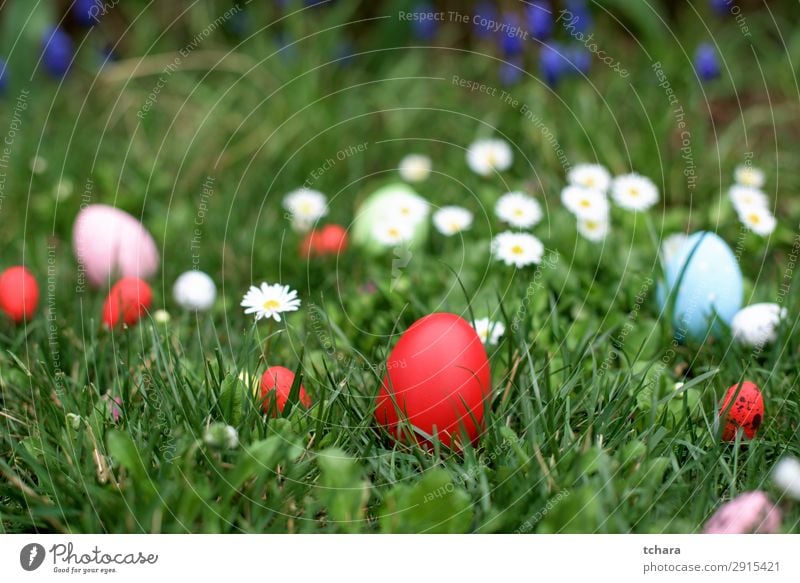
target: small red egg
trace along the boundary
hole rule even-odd
[[[401,433],[398,423],[398,408],[411,425],[430,435],[437,433],[441,442],[448,446],[456,446],[462,434],[475,443],[483,426],[484,411],[491,392],[491,380],[489,362],[482,342],[472,327],[461,317],[448,313],[435,313],[417,320],[402,336],[390,354],[387,363],[387,373],[378,397],[375,415],[378,422],[396,434]]]
[[[262,406],[265,413],[270,414],[272,400],[271,395],[273,395],[279,412],[283,412],[286,403],[290,395],[292,385],[295,379],[295,374],[290,370],[281,366],[274,366],[269,368],[263,373],[261,381],[261,390]],[[302,384],[301,383],[299,393],[299,402],[308,409],[311,405],[311,400]]]
[[[152,292],[150,286],[144,281],[135,277],[126,277],[119,280],[111,289],[106,299],[103,310],[103,320],[108,327],[113,328],[123,323],[129,326],[135,325],[151,306],[152,300]]]
[[[726,441],[734,441],[737,429],[742,428],[746,437],[750,440],[754,437],[764,419],[764,406],[762,393],[756,385],[749,381],[745,381],[740,385],[733,385],[728,389],[720,410],[720,416],[725,415],[725,411],[730,407],[727,416],[724,420],[725,424],[722,439]]]
[[[26,268],[21,266],[15,266],[4,271],[0,276],[0,307],[14,322],[18,323],[26,319],[30,319],[36,310],[39,297],[39,290],[36,280]]]
[[[322,230],[314,230],[307,235],[301,244],[301,255],[304,257],[316,256],[320,257],[330,255],[334,256],[344,252],[348,244],[348,238],[346,230],[339,225],[333,224],[325,226]]]

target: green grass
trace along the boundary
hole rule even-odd
[[[595,60],[590,79],[570,78],[553,93],[539,79],[533,57],[524,82],[507,89],[519,105],[455,86],[453,75],[498,86],[495,55],[485,45],[463,42],[464,29],[452,25],[437,42],[448,48],[405,48],[406,34],[389,8],[388,19],[338,26],[353,18],[349,2],[312,18],[290,17],[281,24],[300,40],[289,58],[275,52],[274,28],[258,29],[273,18],[253,7],[252,38],[237,39],[218,30],[170,77],[144,120],[136,117],[167,63],[228,6],[207,1],[177,20],[167,7],[142,13],[143,25],[124,31],[139,9],[132,5],[103,34],[119,33],[123,59],[97,75],[86,58],[61,85],[38,74],[16,79],[1,107],[7,120],[20,87],[30,88],[30,100],[12,150],[0,214],[3,267],[26,262],[43,290],[38,315],[24,327],[0,321],[0,531],[9,532],[695,532],[720,503],[743,491],[764,487],[777,500],[768,473],[782,454],[800,455],[797,361],[798,285],[783,299],[790,315],[775,344],[758,357],[724,337],[700,346],[673,346],[671,325],[655,302],[658,239],[685,228],[715,230],[734,248],[741,231],[732,209],[720,195],[748,151],[769,176],[768,192],[777,193],[779,226],[769,243],[748,233],[738,254],[746,280],[746,303],[777,300],[800,217],[796,152],[798,90],[792,64],[800,61],[800,33],[789,26],[790,3],[746,11],[753,38],[744,39],[733,20],[706,19],[708,29],[688,7],[660,32],[621,14],[634,39],[608,16],[600,17],[596,38],[632,72],[624,81]],[[432,310],[468,314],[505,320],[509,333],[490,352],[493,392],[484,432],[477,446],[459,454],[399,445],[374,425],[372,407],[396,334]],[[396,177],[396,162],[410,150],[431,154],[436,173],[417,189],[435,205],[460,204],[476,212],[476,226],[460,241],[434,235],[396,276],[391,253],[373,260],[352,249],[338,261],[303,261],[279,202],[337,152],[364,142],[367,150],[336,163],[312,184],[331,197],[330,221],[349,226],[363,197]],[[72,222],[82,202],[110,202],[142,218],[163,251],[163,268],[154,281],[155,305],[173,314],[167,327],[150,321],[111,334],[99,325],[104,290],[81,290],[70,241]],[[581,240],[558,198],[565,172],[542,127],[550,131],[571,163],[597,159],[619,173],[634,169],[659,183],[663,203],[641,217],[613,210],[613,231],[603,248]],[[491,209],[499,193],[525,187],[545,201],[546,219],[533,231],[558,258],[551,266],[516,271],[489,260],[489,240],[501,228]],[[276,419],[264,417],[237,374],[260,375],[267,363],[300,370],[315,406]],[[756,440],[742,445],[721,444],[715,415],[726,388],[746,376],[764,391],[767,416]],[[249,285],[262,281],[287,283],[300,291],[304,307],[281,325],[253,324],[237,305]],[[171,298],[172,281],[191,266],[195,251],[201,268],[219,282],[220,296],[210,315],[182,314]],[[515,142],[515,165],[501,177],[481,179],[466,169],[464,148],[477,136],[496,133]],[[686,114],[698,187],[688,189],[675,117],[651,67],[659,60]],[[687,58],[712,32],[728,65],[723,79],[700,86]],[[205,428],[219,420],[238,428],[240,447],[222,452],[202,443]],[[337,40],[354,34],[359,55],[347,68],[333,62]],[[783,501],[785,532],[797,531],[800,509]],[[48,160],[46,172],[32,176],[27,161],[36,154]],[[119,423],[108,413],[110,395],[123,402]],[[72,195],[55,201],[57,183],[72,183]],[[522,116],[521,103],[538,115],[539,126]],[[213,197],[203,199],[203,183],[213,176]],[[201,218],[199,247],[191,242]]]

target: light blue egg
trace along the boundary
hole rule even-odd
[[[713,335],[720,331],[713,320],[715,315],[729,325],[741,307],[743,298],[743,278],[736,258],[728,245],[713,232],[697,232],[688,237],[667,263],[665,272],[666,286],[662,285],[658,291],[659,305],[664,308],[675,292],[673,320],[675,338],[682,341],[686,338],[702,341],[709,333]],[[678,286],[677,292],[672,291]]]

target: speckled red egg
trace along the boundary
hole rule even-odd
[[[123,324],[130,326],[134,325],[145,314],[152,304],[152,292],[150,286],[144,281],[135,277],[127,277],[119,280],[111,289],[106,299],[103,310],[103,321],[108,327],[113,328]]]
[[[435,313],[418,320],[402,336],[390,354],[387,363],[387,373],[378,397],[375,415],[378,422],[400,437],[405,437],[398,426],[398,408],[412,426],[430,435],[436,434],[444,445],[457,445],[463,434],[475,443],[483,426],[484,411],[491,392],[491,382],[488,358],[482,343],[472,327],[461,317],[448,313]]]
[[[316,256],[338,255],[346,250],[348,243],[348,238],[346,230],[339,225],[332,224],[326,226],[320,230],[316,230],[309,233],[303,241],[301,245],[301,254],[303,257]]]
[[[742,428],[745,436],[749,439],[753,438],[763,421],[764,415],[764,406],[762,393],[756,385],[749,381],[745,381],[740,385],[733,385],[728,389],[720,410],[720,416],[725,415],[725,411],[730,407],[726,417],[722,439],[726,441],[734,441],[737,429]]]
[[[295,379],[295,374],[290,370],[281,366],[274,366],[269,368],[263,373],[261,381],[261,390],[262,406],[265,413],[270,413],[273,397],[279,413],[283,411],[290,394],[292,385]],[[311,406],[312,401],[301,383],[298,398],[300,404],[307,408]]]
[[[31,318],[35,311],[38,303],[39,293],[37,282],[33,276],[25,267],[15,266],[4,271],[0,276],[0,307],[15,323]]]

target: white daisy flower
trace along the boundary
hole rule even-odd
[[[597,164],[578,164],[568,172],[567,177],[569,184],[586,188],[598,190],[606,194],[611,184],[611,176],[608,170],[604,166]]]
[[[283,201],[283,206],[292,216],[292,225],[299,231],[305,232],[311,229],[313,225],[328,213],[327,197],[322,193],[318,191],[302,187],[291,192],[286,195]]]
[[[579,219],[588,220],[603,221],[607,220],[609,212],[609,204],[605,194],[599,191],[576,186],[568,186],[562,190],[561,199],[565,207]]]
[[[662,241],[661,248],[661,252],[664,263],[669,263],[672,258],[675,257],[682,246],[689,237],[684,233],[675,233],[668,236]]]
[[[785,494],[797,500],[800,500],[800,461],[793,457],[784,457],[775,466],[772,473],[772,479],[776,486]]]
[[[442,234],[446,236],[451,236],[469,229],[473,222],[473,213],[464,208],[456,206],[447,206],[441,208],[435,212],[432,218],[435,228]]]
[[[280,323],[281,313],[295,311],[299,309],[301,301],[297,296],[297,292],[284,285],[262,283],[259,287],[251,286],[241,302],[241,306],[246,308],[244,314],[255,314],[255,320],[273,318]]]
[[[514,227],[521,228],[529,228],[534,226],[540,222],[542,218],[542,210],[538,201],[525,193],[516,191],[504,194],[498,200],[495,207],[495,212],[500,219],[505,222]]]
[[[495,171],[505,171],[510,167],[513,161],[513,153],[509,144],[505,141],[501,139],[482,139],[476,141],[468,147],[467,156],[467,162],[472,171],[482,176],[488,176]]]
[[[492,242],[492,250],[494,257],[508,265],[514,265],[518,268],[540,263],[542,259],[544,251],[544,247],[540,240],[534,236],[526,233],[516,233],[507,231],[497,235]]]
[[[191,270],[180,275],[175,282],[173,288],[173,296],[177,304],[186,310],[195,311],[206,311],[212,307],[216,298],[217,291],[216,286],[212,278],[205,273],[197,270]]]
[[[761,189],[765,183],[765,174],[761,169],[745,164],[737,167],[734,172],[734,179],[737,184],[748,187]]]
[[[647,177],[635,173],[631,173],[626,175],[616,177],[613,181],[611,189],[612,191],[612,197],[619,206],[625,209],[635,211],[643,211],[648,209],[654,205],[658,200],[659,194],[656,185]]]
[[[495,322],[486,317],[475,320],[473,327],[483,344],[497,345],[501,336],[505,333],[505,325],[501,322]]]
[[[416,154],[411,154],[406,156],[400,161],[399,168],[399,173],[402,179],[410,183],[416,183],[424,181],[429,177],[432,167],[432,161],[428,156]]]
[[[787,317],[787,310],[774,303],[756,303],[741,309],[734,317],[731,324],[732,336],[741,344],[752,347],[761,347],[775,341],[777,334],[777,329],[781,320]]]
[[[756,205],[747,207],[739,207],[736,209],[740,220],[746,227],[758,235],[764,237],[772,233],[776,226],[777,222],[775,218],[767,208]]]
[[[580,235],[586,239],[593,242],[600,242],[606,237],[610,229],[610,222],[606,219],[579,219],[577,223],[577,228]]]
[[[389,247],[397,246],[409,242],[413,236],[414,232],[414,225],[406,219],[396,217],[394,218],[377,221],[373,227],[372,234],[373,238],[382,245]]]
[[[386,202],[383,216],[388,220],[392,220],[396,219],[408,222],[413,228],[427,217],[430,210],[430,204],[423,198],[415,194],[403,192],[400,192],[391,196]]]
[[[769,203],[767,195],[762,191],[757,188],[740,185],[733,185],[728,192],[728,196],[736,209],[751,207],[756,206],[767,208]]]

